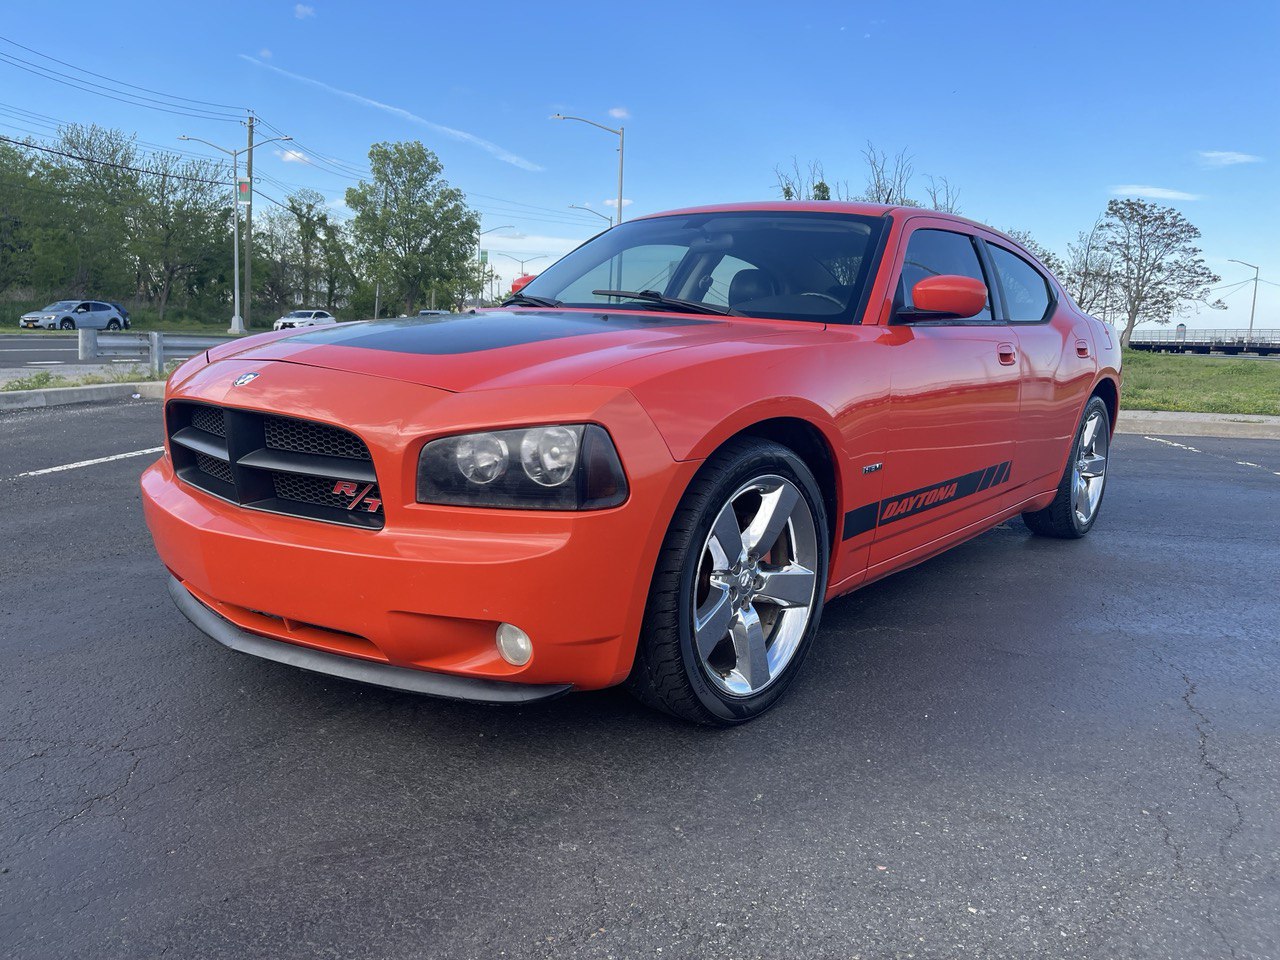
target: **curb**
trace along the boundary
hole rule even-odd
[[[1219,438],[1280,440],[1280,417],[1226,414],[1185,413],[1153,411],[1130,411],[1121,409],[1115,433],[1140,435],[1219,437]]]
[[[0,412],[7,411],[33,409],[72,404],[113,401],[132,398],[136,394],[148,399],[161,399],[166,385],[163,380],[131,383],[116,383],[22,391],[0,391]]]

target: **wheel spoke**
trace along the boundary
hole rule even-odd
[[[1096,414],[1091,416],[1087,419],[1083,430],[1080,449],[1082,454],[1086,452],[1093,452],[1097,437],[1098,430],[1100,423],[1100,419]]]
[[[1106,464],[1106,457],[1095,453],[1091,453],[1082,457],[1080,462],[1079,471],[1082,477],[1089,478],[1095,478],[1102,477],[1104,473]]]
[[[765,570],[760,572],[763,583],[755,592],[754,599],[774,603],[783,607],[801,607],[809,605],[813,598],[815,575],[813,571],[799,564],[793,563],[780,569],[771,571]]]
[[[771,679],[766,644],[759,617],[753,607],[748,605],[738,611],[732,625],[733,644],[737,660],[737,668],[753,692],[762,687]]]
[[[708,546],[712,553],[716,571],[723,571],[740,559],[745,552],[742,533],[739,529],[738,523],[731,503],[727,503],[717,516],[712,529]]]
[[[775,490],[761,495],[761,503],[759,509],[742,535],[743,542],[748,552],[759,557],[771,550],[785,527],[799,499],[799,494],[790,484],[781,485]]]
[[[1084,478],[1077,474],[1074,480],[1073,487],[1073,506],[1077,514],[1083,519],[1087,519],[1089,515],[1089,509],[1088,486]]]
[[[719,643],[728,635],[734,612],[730,599],[728,587],[713,580],[710,585],[710,596],[695,615],[694,627],[696,643],[700,654],[705,661]]]

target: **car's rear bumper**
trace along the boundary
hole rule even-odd
[[[518,704],[557,698],[572,689],[570,684],[529,684],[435,673],[353,658],[264,637],[240,628],[204,604],[175,578],[169,577],[169,591],[179,609],[197,627],[212,638],[232,650],[310,671],[393,689],[441,697],[496,704]]]

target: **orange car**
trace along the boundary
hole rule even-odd
[[[1019,513],[1037,534],[1079,538],[1097,521],[1119,395],[1120,353],[1108,326],[1083,314],[1040,262],[1009,237],[952,215],[860,204],[778,202],[690,209],[627,221],[588,242],[536,277],[500,309],[440,318],[388,320],[262,335],[219,347],[182,365],[165,396],[166,454],[141,477],[145,513],[178,606],[202,630],[231,648],[306,669],[400,689],[491,702],[525,702],[625,682],[647,703],[693,721],[730,725],[760,715],[785,691],[814,641],[825,601],[932,556]]]

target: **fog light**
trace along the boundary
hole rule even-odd
[[[504,622],[499,625],[496,631],[496,644],[499,652],[503,659],[515,666],[522,666],[530,660],[532,653],[532,643],[528,635],[521,629],[509,623]]]

